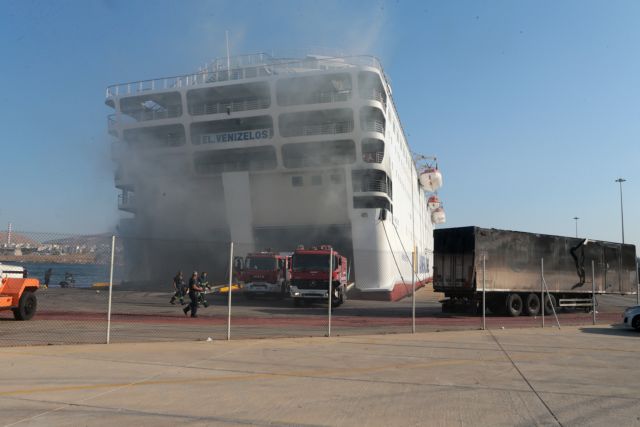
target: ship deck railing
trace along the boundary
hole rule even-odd
[[[246,98],[248,99],[214,102],[207,102],[190,105],[190,115],[200,115],[217,114],[231,112],[236,112],[268,108],[270,105],[270,98]]]
[[[160,91],[188,87],[206,85],[212,83],[233,80],[240,80],[282,74],[293,74],[312,71],[322,71],[360,66],[374,67],[383,73],[382,67],[378,59],[372,56],[348,56],[346,57],[320,58],[311,57],[295,60],[274,60],[263,64],[245,67],[226,69],[212,69],[208,68],[192,74],[152,79],[112,85],[106,88],[106,98],[137,95],[151,91]]]
[[[352,132],[354,128],[354,124],[353,120],[313,124],[305,124],[287,127],[287,128],[281,131],[284,137],[307,136],[332,134],[348,133]]]
[[[123,111],[122,113],[134,119],[138,122],[154,120],[162,119],[173,118],[181,116],[182,112],[180,106],[170,106],[165,109],[161,109],[153,110],[149,109],[143,110]]]
[[[362,156],[364,162],[369,163],[382,163],[384,156],[384,151],[366,152],[363,151]]]
[[[361,91],[361,95],[364,99],[368,99],[377,101],[381,103],[386,110],[386,96],[383,91],[382,89],[378,89],[372,88],[367,90]]]
[[[362,125],[363,131],[376,132],[383,134],[385,133],[385,125],[383,122],[376,120],[367,120],[362,122]]]

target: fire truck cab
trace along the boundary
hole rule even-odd
[[[239,278],[241,285],[243,294],[247,299],[251,299],[255,296],[260,295],[270,295],[284,298],[289,294],[290,262],[290,255],[265,251],[261,252],[251,253],[246,256],[243,267],[239,274]]]
[[[343,304],[347,298],[348,267],[346,258],[336,251],[332,251],[331,246],[324,245],[307,249],[301,246],[293,253],[291,264],[291,275],[290,292],[295,306],[314,301],[328,302],[329,292],[329,282],[331,282],[332,307],[337,307]],[[330,256],[331,252],[333,256],[331,263],[332,270],[330,273]]]

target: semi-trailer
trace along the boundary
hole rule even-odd
[[[434,291],[444,293],[442,308],[444,312],[461,303],[476,308],[481,301],[484,290],[486,306],[493,313],[506,313],[511,316],[528,315],[532,316],[541,313],[542,294],[544,289],[545,314],[551,313],[552,307],[578,305],[591,305],[583,302],[592,298],[592,293],[599,294],[636,294],[638,287],[638,272],[636,268],[636,251],[634,245],[600,241],[596,240],[470,226],[466,227],[438,229],[434,231]]]

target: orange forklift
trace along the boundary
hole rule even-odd
[[[8,310],[12,310],[16,320],[29,320],[34,316],[37,308],[37,300],[34,292],[39,288],[39,281],[36,279],[24,277],[24,274],[14,270],[17,267],[4,268],[10,266],[4,265],[0,265],[1,274],[0,285],[0,311]]]

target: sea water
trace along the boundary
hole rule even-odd
[[[10,264],[22,266],[28,270],[28,277],[39,279],[41,285],[44,285],[44,275],[47,269],[51,268],[52,272],[49,285],[51,287],[58,287],[60,282],[65,280],[66,273],[72,274],[75,280],[75,287],[85,288],[90,287],[95,283],[104,282],[109,282],[110,264],[75,264],[53,263],[21,263],[11,262]],[[119,283],[122,276],[118,268],[114,269],[114,283]]]

